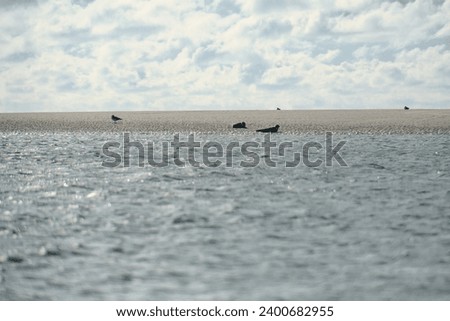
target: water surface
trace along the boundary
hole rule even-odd
[[[166,167],[138,166],[137,153],[131,153],[131,167],[101,167],[102,162],[109,159],[102,153],[102,145],[107,141],[123,139],[117,134],[65,133],[1,133],[0,176],[0,299],[5,300],[450,300],[450,135],[342,135],[333,137],[335,141],[348,141],[340,153],[349,166],[328,166],[287,168],[283,166],[272,168],[262,164],[254,168],[192,166],[178,167],[171,163]],[[226,145],[231,142],[263,141],[252,133],[239,135],[219,134],[195,136],[200,142],[216,141]],[[324,143],[325,135],[283,135],[272,135],[276,142],[291,141],[301,144],[310,141]],[[172,139],[173,134],[133,134],[133,141],[158,143]],[[234,153],[235,166],[245,158],[238,153]],[[283,158],[275,152],[272,156],[276,161]],[[318,151],[311,156],[324,157],[322,152]],[[265,154],[258,149],[263,161]],[[162,151],[155,147],[156,155]]]

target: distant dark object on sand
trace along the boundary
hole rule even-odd
[[[404,110],[409,110],[410,108],[406,106],[404,106]]]
[[[276,125],[276,126],[268,128],[262,129],[257,130],[257,132],[275,133],[277,132],[280,126],[278,125]]]
[[[277,107],[277,110],[281,110],[281,109]]]
[[[116,123],[118,121],[122,120],[122,119],[114,115],[112,115],[111,118],[114,123]]]
[[[240,122],[242,123],[237,123],[233,125],[233,128],[242,128],[246,129],[247,127],[246,128],[246,123],[244,122]]]

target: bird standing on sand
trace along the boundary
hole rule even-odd
[[[276,126],[268,128],[262,129],[257,130],[257,132],[276,133],[278,130],[280,126],[278,125],[276,125]]]
[[[114,115],[112,115],[111,118],[114,123],[116,123],[118,121],[122,120],[122,119]]]
[[[277,107],[277,110],[281,110],[281,109]]]
[[[246,128],[246,123],[244,122],[240,122],[242,123],[237,123],[233,125],[233,128],[242,128],[246,129],[247,127]]]
[[[404,106],[404,110],[409,110],[410,108],[406,106]]]

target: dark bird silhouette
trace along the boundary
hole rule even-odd
[[[237,123],[233,125],[233,128],[242,128],[246,129],[247,127],[246,128],[246,123],[244,122],[240,122],[242,123]]]
[[[277,110],[281,110],[281,109],[277,107]]]
[[[410,108],[406,106],[404,106],[404,110],[409,110]]]
[[[268,128],[262,129],[257,130],[257,132],[276,133],[278,130],[280,126],[278,125],[276,125],[276,126]]]
[[[114,115],[112,115],[111,118],[114,123],[116,123],[118,121],[122,120],[122,119]]]

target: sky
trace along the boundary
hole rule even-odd
[[[0,0],[0,112],[169,110],[282,109],[344,109],[401,108],[405,105],[415,108],[450,108],[450,0],[383,1],[379,0],[304,0],[195,0]]]

